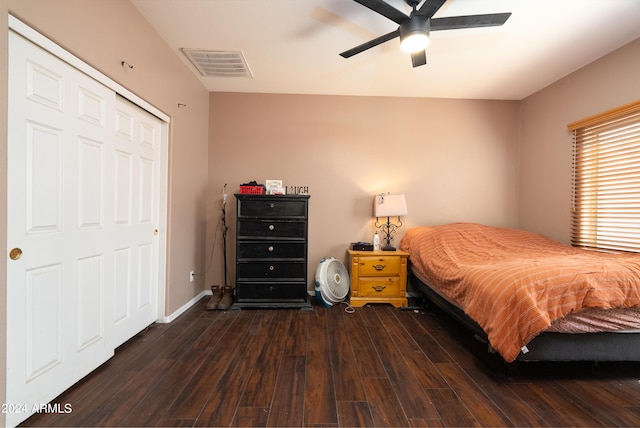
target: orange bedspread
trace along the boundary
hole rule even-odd
[[[552,321],[574,311],[590,307],[605,308],[640,306],[640,255],[628,254],[609,254],[583,250],[561,244],[539,235],[519,230],[493,227],[470,223],[458,223],[449,225],[428,227],[416,227],[408,230],[401,241],[400,248],[410,253],[410,261],[426,280],[459,306],[485,330],[492,346],[508,362],[515,360],[524,345],[550,326]]]

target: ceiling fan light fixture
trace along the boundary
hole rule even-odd
[[[430,26],[429,19],[416,15],[414,15],[408,20],[400,25],[400,46],[401,50],[407,53],[414,53],[422,51],[429,45],[430,41],[429,34]]]
[[[428,32],[415,32],[406,36],[401,39],[400,46],[401,50],[407,53],[414,53],[422,51],[429,45],[430,41]]]

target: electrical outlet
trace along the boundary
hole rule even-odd
[[[194,277],[195,275],[194,271],[190,271],[189,277],[189,281],[192,282],[194,281]]]

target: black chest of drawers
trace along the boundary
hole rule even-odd
[[[311,309],[307,289],[308,211],[309,195],[260,195],[236,194],[237,207],[236,234],[236,299],[233,307],[294,307]]]

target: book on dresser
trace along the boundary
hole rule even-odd
[[[236,200],[236,298],[233,308],[266,307],[286,307],[312,309],[307,289],[308,241],[308,209],[309,195],[271,195],[235,194]]]

